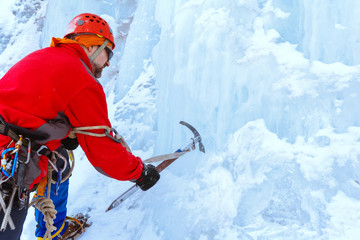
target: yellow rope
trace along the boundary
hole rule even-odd
[[[72,217],[66,216],[65,220],[70,220],[75,222],[78,223],[82,230],[82,232],[85,232],[84,224],[83,224],[77,219]]]
[[[64,221],[60,228],[57,232],[52,235],[52,239],[53,238],[59,235],[64,228],[65,226],[65,221]],[[41,237],[38,237],[37,240],[42,240],[45,238]],[[45,240],[49,240],[47,237]]]

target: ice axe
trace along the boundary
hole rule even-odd
[[[159,173],[169,166],[171,164],[177,159],[187,153],[193,150],[195,150],[196,146],[196,143],[199,143],[199,150],[204,153],[205,153],[205,149],[202,143],[202,140],[200,135],[196,129],[192,126],[186,122],[182,121],[180,121],[180,123],[190,129],[194,135],[194,138],[191,138],[191,141],[189,142],[181,148],[180,148],[173,153],[156,156],[148,159],[143,162],[148,163],[162,161],[156,168],[157,169]],[[120,204],[128,198],[133,194],[140,188],[135,184],[121,195],[113,201],[107,209],[106,212],[114,208]]]
[[[182,121],[179,123],[187,127],[193,132],[194,136],[188,144],[174,152],[175,153],[166,154],[157,156],[144,160],[145,163],[152,163],[154,162],[165,161],[155,168],[160,172],[173,162],[170,162],[170,160],[175,160],[183,155],[188,152],[195,149],[196,143],[199,143],[199,150],[204,153],[205,153],[205,149],[202,143],[200,135],[196,129],[186,122]]]

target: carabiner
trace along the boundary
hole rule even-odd
[[[111,136],[109,132],[108,132],[106,128],[105,130],[105,135],[110,138],[114,141],[118,143],[121,143],[121,138],[117,138],[118,134],[118,133],[114,128],[110,128],[110,132],[113,132],[115,136],[116,137]]]
[[[1,160],[2,168],[2,173],[7,177],[13,177],[15,173],[17,162],[19,150],[19,148],[7,148],[1,153],[2,161]],[[11,151],[14,151],[15,153],[14,159],[13,160],[11,174],[9,174],[6,170],[6,165],[10,163],[5,163],[6,159],[6,154]]]

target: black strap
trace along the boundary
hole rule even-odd
[[[5,121],[1,115],[0,116],[0,121],[1,125],[0,126],[0,130],[2,135],[8,135],[9,127],[9,126]]]
[[[17,141],[21,138],[10,128],[9,122],[8,124],[0,114],[0,134],[7,136],[8,136],[14,140]]]
[[[15,141],[19,141],[20,137],[15,131],[20,132],[24,134],[24,138],[22,141],[22,146],[26,147],[27,148],[31,143],[31,149],[35,151],[38,155],[42,155],[47,157],[47,158],[51,159],[52,152],[46,145],[42,145],[35,142],[34,140],[40,140],[47,136],[35,133],[28,129],[23,128],[7,123],[1,115],[0,116],[0,134],[7,136],[8,136]],[[30,143],[27,138],[31,139]]]

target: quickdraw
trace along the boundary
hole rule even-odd
[[[62,179],[62,174],[67,167],[68,162],[66,158],[62,155],[56,151],[54,151],[54,155],[55,155],[62,160],[63,160],[64,164],[63,168],[62,169],[58,169],[57,172],[58,176],[56,182],[55,181],[55,186],[54,195],[58,195],[58,191],[61,183],[63,182],[62,180],[66,181],[65,180],[69,177],[67,176],[63,178],[65,179]],[[55,170],[56,172],[56,169]]]

